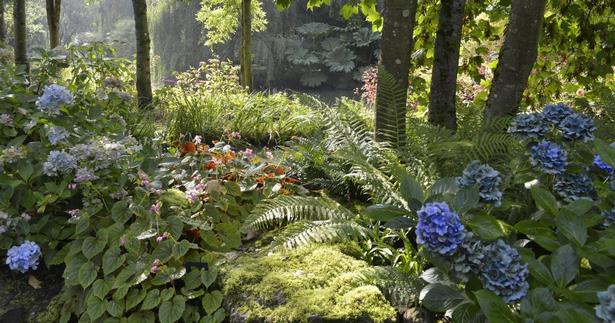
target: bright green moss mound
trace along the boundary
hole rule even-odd
[[[244,256],[226,267],[223,281],[225,294],[229,303],[232,322],[252,322],[256,321],[277,322],[303,322],[316,317],[326,321],[364,321],[383,322],[395,319],[396,312],[376,286],[360,286],[354,284],[359,270],[368,268],[367,264],[342,253],[338,247],[320,245],[262,257]]]

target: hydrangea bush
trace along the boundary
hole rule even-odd
[[[425,208],[437,201],[446,201],[449,207],[446,211],[460,214],[460,223],[441,221],[437,224],[449,223],[449,227],[438,228],[432,239],[422,239],[425,213],[424,209],[418,210],[417,242],[432,265],[422,276],[427,284],[421,294],[421,303],[427,308],[437,312],[445,312],[453,321],[466,322],[477,320],[525,322],[613,321],[613,288],[609,286],[615,279],[611,269],[615,262],[615,250],[612,243],[615,219],[615,191],[611,185],[615,159],[615,149],[594,136],[596,128],[591,118],[577,112],[565,104],[547,105],[543,111],[516,116],[511,122],[509,132],[527,145],[527,154],[523,156],[510,156],[509,169],[502,173],[478,162],[471,162],[456,180],[443,179],[433,184],[426,198]],[[483,208],[491,192],[497,192],[502,208]],[[462,240],[452,239],[449,230],[455,231],[461,226],[465,232]],[[526,216],[506,216],[520,205]]]

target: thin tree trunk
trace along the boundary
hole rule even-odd
[[[150,104],[152,100],[151,74],[150,67],[150,38],[148,29],[147,8],[146,0],[132,0],[135,21],[137,70],[136,75],[136,84],[138,96],[139,106],[144,107]]]
[[[27,54],[26,33],[26,7],[25,0],[15,0],[14,3],[13,12],[15,47],[15,63],[17,66],[21,66],[25,67],[26,72],[29,72],[29,67]]]
[[[417,4],[417,0],[385,0],[383,15],[384,22],[380,47],[382,52],[379,73],[379,78],[376,101],[375,124],[375,138],[379,141],[388,141],[398,148],[405,145],[406,138],[405,119],[407,108],[407,93],[409,82],[409,72],[413,47],[413,34]],[[387,77],[391,77],[394,82],[388,82]],[[391,86],[395,88],[386,88]]]
[[[519,106],[528,81],[529,76],[537,58],[539,40],[544,18],[545,4],[546,0],[512,0],[511,9],[511,14],[505,35],[505,40],[500,52],[498,65],[495,71],[485,113],[485,118],[499,117],[516,114],[519,110]]]
[[[242,86],[251,92],[253,89],[252,62],[251,50],[252,36],[252,23],[251,4],[251,0],[242,0],[241,25],[241,58],[240,62],[241,68],[241,78]]]
[[[47,20],[49,32],[49,36],[50,48],[52,49],[60,46],[60,28],[61,6],[61,0],[46,0],[46,6]]]
[[[0,47],[5,45],[6,43],[6,29],[5,10],[5,2],[4,0],[0,0]]]
[[[464,16],[465,0],[442,0],[440,9],[438,29],[435,44],[434,60],[431,84],[428,116],[429,120],[432,124],[454,130],[457,128],[456,111],[456,102],[457,74],[460,52],[461,38]]]

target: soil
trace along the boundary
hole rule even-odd
[[[10,271],[7,266],[0,266],[0,323],[13,323],[30,322],[35,321],[35,317],[46,309],[52,298],[58,294],[62,289],[64,280],[62,277],[63,267],[57,266],[48,269],[43,267],[35,271],[22,274],[18,272]],[[28,281],[31,275],[41,282],[41,287],[37,289],[31,286]]]

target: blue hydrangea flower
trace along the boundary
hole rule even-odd
[[[418,212],[418,216],[419,220],[416,229],[417,239],[417,243],[423,245],[428,250],[443,255],[452,255],[464,241],[465,233],[465,229],[458,215],[450,209],[446,203],[426,203]]]
[[[451,271],[451,275],[463,282],[467,282],[472,274],[478,274],[485,257],[485,247],[482,242],[474,237],[473,233],[469,232],[466,235],[463,243],[459,247],[455,254],[452,256]]]
[[[594,157],[594,159],[592,165],[596,168],[601,170],[609,174],[612,174],[614,171],[613,167],[603,161],[597,153]]]
[[[74,102],[73,96],[70,91],[66,88],[59,85],[54,84],[45,87],[41,96],[37,100],[36,104],[39,110],[51,116],[59,114],[59,110],[62,105],[70,105]]]
[[[481,201],[488,203],[492,203],[497,206],[501,205],[502,193],[499,189],[502,179],[500,173],[488,165],[482,165],[477,161],[472,161],[463,172],[463,175],[457,179],[458,183],[461,188],[478,184]]]
[[[543,138],[545,134],[549,132],[549,127],[543,115],[539,113],[531,113],[527,114],[522,114],[518,115],[512,120],[510,125],[508,129],[508,132],[516,135],[522,139],[527,139],[531,138],[538,139]]]
[[[559,103],[557,104],[550,104],[545,106],[542,113],[545,119],[554,124],[558,125],[567,117],[575,113],[569,106],[563,103]]]
[[[583,198],[593,199],[596,195],[592,180],[586,173],[564,173],[556,177],[555,182],[552,189],[565,200],[571,202]]]
[[[48,134],[47,134],[49,142],[53,145],[57,145],[57,144],[65,141],[69,136],[70,135],[68,131],[62,127],[52,127],[48,129]]]
[[[599,301],[599,305],[596,306],[595,309],[596,316],[601,319],[605,322],[615,322],[615,284],[609,286],[607,290],[602,292],[598,292],[597,294]]]
[[[497,242],[489,244],[484,251],[485,254],[483,266],[480,271],[479,277],[484,287],[502,298],[507,302],[512,303],[520,300],[526,295],[529,288],[527,280],[529,273],[527,264],[522,263],[519,253],[513,248],[500,239]]]
[[[603,224],[604,227],[607,227],[615,223],[615,208],[612,209],[607,211],[603,211],[602,214],[604,217],[605,218]]]
[[[77,169],[75,176],[74,182],[77,183],[81,183],[95,180],[99,178],[99,177],[95,175],[93,171],[86,167],[81,168]]]
[[[567,163],[567,154],[563,147],[555,143],[545,140],[543,140],[531,148],[531,154],[530,161],[533,166],[538,167],[545,173],[550,174],[560,174],[565,171]]]
[[[31,269],[36,270],[38,266],[41,253],[40,247],[36,243],[29,241],[25,241],[24,243],[18,246],[14,246],[9,249],[7,253],[6,262],[10,269],[18,272],[24,273]]]
[[[568,140],[579,140],[585,142],[593,141],[595,138],[594,132],[596,131],[596,127],[592,118],[580,114],[574,113],[563,119],[557,127],[560,130],[563,137]]]
[[[73,170],[77,167],[77,161],[75,157],[65,152],[61,151],[51,151],[48,156],[47,161],[43,165],[43,172],[48,176],[56,176],[59,174],[67,174]]]

